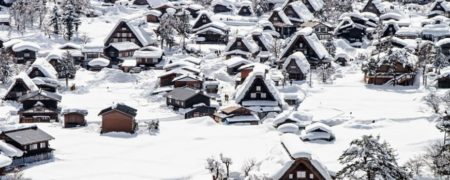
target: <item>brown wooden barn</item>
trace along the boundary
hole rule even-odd
[[[296,32],[297,29],[294,25],[289,19],[284,12],[280,9],[275,9],[272,13],[269,18],[269,20],[273,25],[275,28],[276,32],[278,32],[281,38],[285,38],[289,37]]]
[[[137,114],[137,110],[133,108],[121,103],[118,103],[111,106],[100,111],[99,116],[101,115],[102,117],[101,133],[114,132],[124,132],[134,134],[137,129],[137,123],[135,119],[135,118]]]
[[[107,37],[105,41],[104,46],[107,47],[112,43],[123,42],[132,42],[136,44],[140,47],[143,47],[149,45],[153,43],[152,36],[153,35],[148,32],[147,32],[142,28],[127,21],[122,21],[118,22]]]
[[[213,115],[216,111],[216,109],[217,108],[208,106],[201,104],[200,105],[196,105],[191,108],[187,109],[186,112],[184,112],[185,119],[200,117],[208,116],[213,117]]]
[[[200,77],[194,75],[186,74],[187,75],[182,75],[177,77],[173,79],[173,83],[175,88],[182,87],[189,87],[195,89],[201,89],[203,85],[203,79]]]
[[[152,23],[158,23],[160,22],[160,18],[162,14],[160,11],[156,10],[151,10],[147,13],[146,14],[146,18],[147,22]]]
[[[258,45],[253,41],[252,37],[246,37],[238,35],[230,40],[227,45],[225,49],[223,54],[226,55],[227,60],[233,56],[240,56],[244,58],[251,58],[255,57],[259,49]]]
[[[66,109],[64,110],[63,110],[62,114],[64,117],[64,128],[67,128],[79,126],[84,126],[86,125],[86,121],[85,117],[88,113],[88,111],[87,110],[77,109]]]
[[[141,66],[148,67],[154,67],[162,61],[164,54],[163,50],[157,47],[153,46],[146,46],[148,47],[144,47],[134,52],[133,57],[134,58],[136,59],[137,65],[138,66],[143,67]]]
[[[228,41],[229,27],[223,23],[219,21],[212,21],[209,13],[205,11],[201,11],[195,21],[193,26],[192,27],[192,32],[197,36],[196,41],[196,43],[203,44],[218,44],[227,43]]]
[[[288,75],[287,79],[298,81],[305,80],[308,72],[309,72],[310,66],[306,58],[303,54],[302,52],[295,52],[287,58],[283,64],[282,68],[287,75]]]
[[[283,9],[283,11],[292,23],[297,26],[301,25],[301,24],[310,20],[315,17],[313,15],[310,11],[309,11],[304,3],[300,1],[295,1],[286,5]]]

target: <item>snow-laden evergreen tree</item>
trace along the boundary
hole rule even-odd
[[[65,5],[63,9],[63,13],[61,19],[62,25],[64,26],[65,32],[65,38],[70,41],[78,29],[78,27],[80,24],[79,14],[76,11],[74,4],[74,0],[67,0],[67,4]]]
[[[345,150],[339,158],[339,162],[344,166],[337,174],[338,178],[349,179],[365,179],[369,180],[382,179],[393,179],[400,180],[407,179],[411,176],[405,169],[397,164],[397,160],[394,151],[387,142],[380,143],[380,136],[374,137],[371,135],[365,135],[360,139],[356,139],[351,142],[349,148]]]
[[[331,80],[332,77],[335,72],[335,68],[329,64],[325,63],[318,65],[318,66],[315,71],[316,71],[317,77],[321,82],[325,83]]]
[[[444,144],[440,142],[435,142],[437,143],[432,144],[427,150],[425,157],[426,158],[428,163],[427,162],[428,167],[432,170],[435,176],[444,179],[446,179],[450,178],[450,145],[448,144]]]
[[[27,0],[16,0],[11,6],[9,10],[11,16],[14,23],[14,25],[17,31],[21,33],[24,33],[26,26],[28,16],[26,16],[27,9],[29,8],[27,5]]]
[[[0,54],[0,83],[6,84],[4,83],[6,83],[10,80],[13,73],[10,65],[12,62],[11,57],[5,54],[6,53],[1,53],[3,54]]]
[[[66,81],[66,86],[68,89],[68,79],[71,78],[75,77],[76,72],[76,68],[73,61],[73,57],[71,56],[69,52],[65,52],[62,58],[58,64],[56,68],[59,74],[59,77],[64,77]]]
[[[439,113],[440,107],[441,101],[442,103],[442,98],[437,94],[433,91],[423,98],[423,99],[428,106],[433,109],[434,113]]]
[[[36,18],[38,18],[38,25],[41,29],[44,22],[46,14],[47,16],[47,11],[46,0],[35,0],[31,2],[34,2],[33,6],[34,6],[35,11],[34,15],[35,13]]]
[[[53,34],[59,34],[60,21],[59,23],[60,14],[57,6],[54,6],[52,10],[51,16],[50,17],[50,21],[49,25],[52,26],[53,30]]]
[[[161,37],[161,47],[164,47],[164,43],[169,46],[170,49],[173,45],[175,40],[176,31],[175,27],[177,22],[174,16],[175,15],[174,13],[176,12],[169,11],[163,15],[162,16],[160,19],[160,24],[157,30],[158,35]],[[174,9],[169,9],[172,10]]]

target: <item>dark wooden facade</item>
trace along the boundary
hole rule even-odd
[[[102,111],[98,114],[102,116],[101,133],[114,132],[120,132],[131,133],[131,134],[135,133],[135,132],[137,128],[137,123],[135,119],[136,114],[137,110],[125,105],[121,104],[117,104],[113,106],[102,110]]]
[[[297,31],[297,27],[295,26],[291,23],[284,22],[279,14],[279,13],[283,13],[284,15],[284,12],[280,10],[279,11],[275,10],[274,10],[269,18],[269,20],[273,25],[275,28],[276,32],[278,32],[279,33],[281,38],[285,38],[289,37]]]
[[[264,78],[261,76],[256,76],[249,89],[246,93],[244,97],[244,98],[238,103],[242,105],[242,101],[253,101],[257,100],[264,101],[276,101],[275,97],[273,95],[269,90],[267,86],[264,81]]]
[[[366,77],[367,79],[367,83],[369,84],[382,85],[391,82],[393,86],[394,85],[401,85],[406,86],[413,85],[415,77],[415,68],[417,67],[412,67],[408,65],[404,66],[404,65],[398,62],[396,63],[395,63],[393,72],[388,72],[392,70],[390,70],[390,66],[388,65],[380,65],[378,69],[376,70],[375,74],[370,74]]]
[[[397,30],[398,29],[396,29],[394,24],[387,24],[387,26],[385,30],[382,35],[382,37],[387,37],[395,35],[395,34]]]
[[[302,179],[309,180],[326,180],[324,176],[320,173],[320,171],[316,169],[309,159],[305,158],[298,158],[293,160],[294,162],[284,173],[281,177],[280,180],[290,180],[294,179],[298,180]]]
[[[113,31],[107,39],[104,45],[105,47],[109,46],[110,43],[117,42],[133,42],[135,43],[141,47],[145,46],[147,44],[143,44],[140,41],[131,29],[131,27],[124,21],[120,21]]]
[[[234,10],[222,4],[216,4],[211,8],[213,8],[213,12],[216,13],[224,13],[231,12]]]
[[[244,5],[242,6],[241,6],[238,12],[238,15],[243,16],[251,16],[253,15],[253,11],[251,7],[249,6],[251,5]]]
[[[26,49],[25,50],[14,52],[13,53],[15,62],[18,64],[24,64],[28,62],[33,63],[36,59],[36,55],[37,53],[38,52]]]
[[[381,12],[378,8],[373,2],[373,0],[369,0],[362,10],[362,12],[369,12],[374,14],[378,16],[382,15],[381,14]]]
[[[259,123],[259,121],[245,121],[245,120],[238,122],[230,122],[226,120],[229,118],[230,118],[242,116],[253,116],[253,112],[249,109],[241,106],[229,106],[231,107],[227,107],[214,114],[214,120],[219,123],[233,124],[238,123],[248,123],[251,125],[258,125]]]
[[[296,62],[295,60],[291,60],[288,65],[287,65],[285,70],[288,75],[288,79],[293,80],[299,81],[304,80],[306,79],[306,75],[305,72],[302,72],[300,67],[299,66]]]
[[[174,80],[173,83],[175,88],[182,87],[189,87],[195,89],[201,89],[202,87],[203,81],[198,78],[190,77],[191,76],[187,76],[182,78]]]
[[[244,42],[243,37],[236,37],[235,40],[232,45],[228,48],[226,54],[227,52],[226,58],[228,59],[232,57],[233,56],[240,56],[243,58],[250,58],[255,56],[256,54],[256,52],[251,52],[251,50],[249,46],[248,48]],[[233,53],[231,52],[236,50],[240,50],[238,51],[243,52],[247,54],[247,55],[240,53]]]
[[[321,58],[308,42],[303,35],[297,35],[290,41],[294,41],[288,44],[287,49],[283,50],[283,51],[281,55],[281,59],[287,58],[287,57],[296,52],[302,52],[308,61],[311,66],[315,66],[325,60]]]
[[[67,128],[79,126],[84,126],[86,125],[85,114],[78,112],[69,112],[64,114],[64,127]]]
[[[111,46],[104,48],[104,53],[110,60],[110,65],[116,65],[123,61],[123,58],[129,58],[133,56],[133,54],[137,49],[138,48],[133,49],[123,50],[119,50],[116,48],[112,46]]]
[[[37,91],[31,92],[19,98],[19,100],[22,104],[22,108],[19,111],[20,123],[27,123],[44,122],[59,121],[59,115],[60,111],[58,108],[58,103],[62,97],[54,93],[48,92],[41,90]]]
[[[193,109],[189,111],[184,114],[185,118],[186,119],[200,117],[208,116],[213,117],[213,115],[216,111],[216,108],[208,106],[196,106],[198,107],[193,107]]]
[[[23,95],[24,95],[32,90],[27,85],[22,79],[17,78],[11,86],[12,86],[7,93],[3,98],[3,100],[11,100],[16,101]]]
[[[204,92],[197,90],[196,90],[189,88],[176,88],[170,92],[166,95],[166,103],[168,106],[172,106],[176,109],[181,108],[190,108],[197,104],[201,104],[202,103],[207,106],[210,106],[210,97],[202,93]]]
[[[443,76],[437,79],[437,87],[440,88],[450,88],[450,74],[445,75],[447,76]]]

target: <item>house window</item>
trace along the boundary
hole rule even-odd
[[[261,94],[261,98],[266,98],[266,93],[261,93],[260,96]]]
[[[297,178],[306,178],[306,172],[304,171],[297,171]]]
[[[303,43],[300,43],[299,46],[301,48],[303,48]]]
[[[278,21],[278,17],[274,17],[273,19],[274,21]]]
[[[38,149],[38,144],[33,144],[29,145],[29,150],[34,150]]]
[[[200,117],[200,113],[198,112],[194,112],[193,116],[196,117]]]
[[[127,37],[127,33],[122,33],[122,37]]]
[[[31,56],[30,53],[24,53],[24,57],[30,57]]]
[[[294,179],[293,176],[293,174],[289,174],[289,179]]]
[[[207,22],[206,19],[202,19],[202,22],[205,23]]]
[[[237,46],[241,46],[243,44],[241,42],[237,42]]]
[[[256,93],[251,93],[251,98],[254,98],[252,99],[256,98]]]
[[[40,144],[40,148],[46,148],[46,143],[45,142],[41,142]]]
[[[256,91],[261,91],[261,86],[256,86]]]
[[[184,106],[184,102],[181,102],[181,106]]]
[[[127,29],[124,27],[121,28],[122,31],[126,31]]]
[[[314,174],[310,174],[309,177],[310,179],[314,179]]]
[[[18,97],[22,96],[22,92],[16,92],[16,96]]]

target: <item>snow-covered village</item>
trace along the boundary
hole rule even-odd
[[[161,179],[200,180],[335,180],[450,180],[450,0],[445,0],[0,0],[0,180],[157,180]]]

